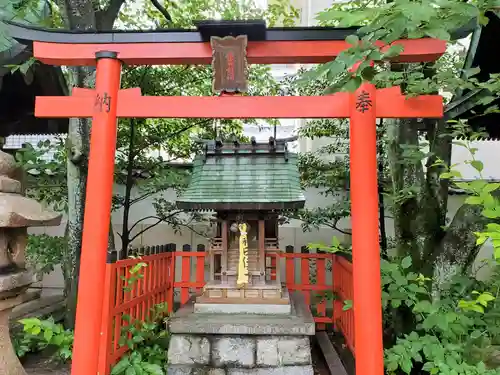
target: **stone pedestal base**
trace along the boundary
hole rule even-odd
[[[9,328],[9,317],[13,308],[19,304],[21,300],[18,298],[12,298],[12,299],[0,301],[0,375],[27,375],[14,350],[11,342]]]
[[[236,299],[226,298],[214,298],[198,297],[194,305],[194,313],[207,314],[246,314],[269,315],[291,315],[291,304],[288,291],[284,288],[279,299],[270,299],[256,298],[250,299],[240,298]]]
[[[315,327],[313,318],[301,297],[292,293],[290,297],[292,303],[289,315],[226,314],[209,314],[195,313],[192,301],[180,309],[169,321],[171,336],[168,358],[168,375],[313,375],[309,335],[314,335]]]

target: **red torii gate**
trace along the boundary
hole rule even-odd
[[[442,98],[437,95],[406,99],[397,87],[378,90],[370,83],[366,82],[354,93],[339,93],[327,96],[293,97],[214,96],[206,97],[161,97],[141,96],[140,89],[120,90],[121,64],[209,64],[213,58],[210,45],[207,41],[158,42],[158,38],[148,42],[127,41],[126,33],[113,35],[113,43],[95,42],[95,34],[79,35],[79,41],[64,40],[60,33],[53,33],[58,36],[52,42],[45,34],[44,41],[34,41],[34,57],[47,64],[72,66],[79,65],[97,65],[96,90],[74,89],[71,97],[36,97],[35,115],[39,117],[92,118],[92,127],[77,312],[72,375],[88,375],[100,373],[98,369],[106,257],[110,219],[117,126],[117,118],[137,117],[148,118],[350,118],[350,147],[353,265],[356,373],[363,375],[383,375],[382,317],[380,275],[376,135],[376,118],[438,118],[443,116]],[[324,63],[334,58],[350,45],[338,38],[327,40],[288,40],[249,41],[247,53],[249,63],[263,64],[280,63]],[[401,62],[430,62],[442,55],[446,49],[445,41],[430,39],[403,40],[396,43],[404,45],[404,51],[397,59]]]

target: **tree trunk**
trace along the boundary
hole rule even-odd
[[[121,237],[122,241],[122,254],[125,258],[128,254],[128,249],[130,242],[129,220],[131,193],[133,187],[134,181],[133,177],[134,157],[135,159],[134,147],[136,120],[131,118],[130,125],[130,135],[128,149],[127,169],[127,173],[125,185],[125,191],[123,207],[123,224]]]
[[[479,251],[480,247],[476,245],[476,237],[473,232],[482,231],[489,220],[481,215],[482,210],[482,206],[464,204],[459,209],[455,215],[446,233],[440,246],[436,248],[429,261],[433,266],[433,291],[438,294],[452,279],[456,274],[467,274]]]
[[[442,160],[447,165],[451,165],[451,147],[452,143],[450,137],[442,137],[447,133],[446,122],[440,121],[430,120],[426,122],[427,126],[427,138],[429,142],[429,147],[430,155],[426,164],[426,173],[425,177],[426,181],[421,199],[420,208],[420,217],[423,231],[422,256],[419,264],[415,264],[415,268],[419,270],[425,275],[432,276],[433,272],[432,255],[440,245],[445,234],[446,217],[448,209],[448,202],[449,180],[444,180],[440,179],[441,172],[444,172],[443,167],[439,165],[435,165],[438,159]]]
[[[80,260],[85,199],[85,192],[87,172],[88,152],[90,141],[90,121],[86,119],[70,119],[67,141],[67,149],[68,153],[67,162],[68,206],[68,222],[66,231],[67,239],[67,248],[65,252],[63,268],[65,279],[65,290],[67,301],[67,307],[65,321],[67,328],[74,328]],[[112,27],[124,0],[110,0],[108,8],[101,11],[94,1],[82,0],[59,0],[58,4],[66,23],[68,29],[81,31],[86,30],[97,30],[98,25],[108,28]],[[70,77],[69,87],[93,87],[95,83],[95,69],[91,67],[76,67],[70,68],[69,79]],[[114,237],[112,233],[112,226],[110,226],[110,246],[114,247]]]
[[[395,237],[397,254],[400,256],[411,255],[414,260],[419,260],[420,256],[419,237],[419,221],[418,217],[419,209],[419,193],[423,184],[423,169],[421,163],[411,162],[405,162],[403,154],[404,150],[401,145],[412,146],[418,146],[418,132],[415,120],[389,120],[387,123],[387,133],[388,143],[387,152],[391,176],[393,196],[393,209]]]

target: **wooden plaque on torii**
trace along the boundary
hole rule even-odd
[[[213,92],[218,93],[227,92],[231,93],[238,92],[246,92],[248,88],[247,77],[248,73],[247,54],[246,55],[248,40],[246,35],[242,35],[235,37],[229,36],[221,38],[215,36],[211,37],[211,43],[213,54],[212,66],[213,70]]]

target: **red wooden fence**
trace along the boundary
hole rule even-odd
[[[156,305],[166,302],[168,309],[172,312],[172,305],[167,302],[173,300],[172,278],[174,274],[174,254],[165,252],[157,254],[145,256],[139,259],[131,259],[121,260],[115,263],[108,263],[106,269],[106,283],[103,287],[105,290],[103,316],[101,331],[101,339],[99,355],[99,374],[109,375],[110,367],[117,362],[124,353],[128,350],[127,346],[119,346],[119,340],[122,335],[122,329],[127,326],[130,322],[147,319]],[[130,283],[133,277],[135,282]]]
[[[336,298],[334,302],[334,313],[336,328],[343,333],[347,345],[353,355],[355,346],[354,337],[354,316],[352,308],[345,309],[344,305],[345,301],[349,301],[352,306],[353,296],[352,271],[352,264],[344,258],[337,256],[333,264],[333,274],[334,282],[333,289],[336,294]]]
[[[107,264],[106,272],[105,299],[99,360],[99,373],[108,375],[111,368],[127,350],[127,346],[120,346],[119,341],[123,329],[131,321],[143,320],[147,318],[156,304],[166,303],[168,312],[173,312],[175,295],[181,305],[186,303],[192,295],[199,293],[205,284],[205,253],[203,245],[198,246],[198,251],[192,252],[189,245],[183,246],[183,251],[174,251],[175,245],[168,245],[139,249],[146,255],[132,259],[126,259]],[[348,346],[353,353],[354,345],[354,330],[352,309],[344,311],[344,301],[352,299],[352,266],[348,261],[333,254],[321,253],[294,253],[292,247],[287,247],[287,252],[280,255],[280,259],[272,258],[267,261],[270,270],[270,279],[275,278],[277,267],[284,268],[284,280],[289,290],[302,293],[313,314],[319,330],[325,329],[326,324],[332,324],[344,334]]]

